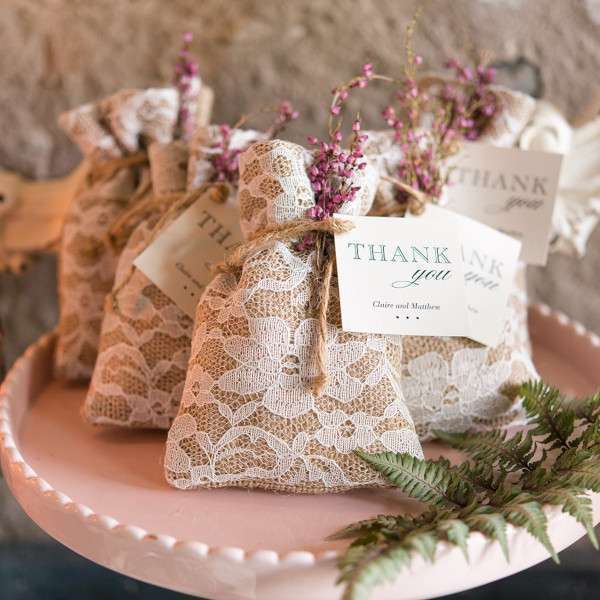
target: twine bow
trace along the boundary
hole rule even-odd
[[[84,189],[97,183],[110,180],[119,170],[147,163],[148,157],[146,152],[139,152],[128,156],[92,162],[84,180],[80,183],[78,194]],[[113,203],[122,206],[130,204],[136,207],[138,199],[146,195],[151,186],[150,180],[147,178],[140,183],[132,196],[122,196],[114,195],[107,197],[103,197],[102,202]],[[90,240],[80,243],[77,252],[87,259],[94,261],[104,252],[107,240]],[[108,241],[110,245],[110,235]]]
[[[317,289],[317,302],[316,311],[317,329],[314,347],[317,365],[317,374],[311,383],[311,389],[316,396],[321,394],[327,382],[328,361],[326,337],[327,333],[327,315],[331,293],[331,285],[335,263],[335,253],[333,247],[333,235],[348,232],[354,228],[354,224],[349,221],[330,218],[324,220],[300,219],[285,223],[268,225],[258,231],[246,242],[236,247],[225,260],[213,267],[216,273],[229,273],[239,269],[250,255],[271,242],[278,241],[295,240],[311,233],[315,235],[315,266]]]
[[[188,192],[181,191],[159,195],[152,195],[133,205],[116,220],[109,229],[108,236],[110,244],[116,249],[122,248],[137,225],[146,219],[155,212],[165,212],[156,227],[161,230],[166,221],[183,206],[188,206],[205,194],[209,194],[211,199],[216,203],[224,203],[229,195],[229,189],[225,183],[208,183]]]
[[[91,182],[110,179],[120,170],[134,166],[143,165],[148,163],[148,155],[146,151],[141,151],[121,157],[118,157],[105,160],[97,160],[92,162],[88,177]]]
[[[393,209],[383,206],[379,210],[370,212],[369,216],[383,216],[400,215],[404,216],[407,212],[416,215],[421,215],[425,210],[426,204],[432,202],[432,198],[423,192],[398,179],[388,176],[382,175],[381,179],[387,181],[408,195],[408,200],[405,204],[396,203]]]
[[[152,196],[143,202],[143,206],[133,206],[111,229],[111,244],[121,243],[124,235],[129,233],[138,224],[146,218],[155,210],[163,210],[168,207],[152,229],[149,237],[140,253],[144,251],[156,238],[161,231],[179,214],[204,196],[216,203],[221,204],[227,200],[230,192],[229,186],[222,182],[213,182],[204,184],[197,188],[186,192],[185,191],[159,196]],[[131,264],[128,274],[118,286],[109,294],[110,304],[114,310],[118,310],[118,294],[129,282],[135,270],[135,265]],[[137,221],[132,228],[132,221]]]

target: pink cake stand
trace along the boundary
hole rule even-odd
[[[50,365],[55,337],[51,334],[37,341],[13,367],[0,391],[0,453],[4,474],[16,499],[31,518],[51,536],[88,559],[135,578],[200,597],[222,600],[320,600],[340,598],[341,589],[335,585],[337,556],[343,544],[323,541],[329,534],[354,521],[387,512],[415,511],[416,505],[395,491],[361,491],[329,496],[293,496],[238,490],[182,492],[169,488],[163,480],[161,463],[165,433],[155,432],[108,431],[85,426],[78,415],[86,389],[65,386],[52,380]],[[447,546],[440,547],[433,565],[416,558],[410,570],[403,572],[394,584],[377,590],[373,600],[435,597],[485,584],[529,567],[547,558],[545,550],[523,530],[509,529],[511,563],[506,562],[497,543],[488,542],[478,533],[469,538],[469,565],[458,549]],[[586,395],[600,386],[600,339],[569,319],[540,305],[529,311],[535,361],[543,377],[570,394]],[[561,551],[585,534],[582,527],[558,509],[548,509],[550,536],[556,548]],[[428,456],[443,454],[456,459],[449,449],[431,443],[426,449]],[[596,523],[600,520],[600,495],[593,496]]]

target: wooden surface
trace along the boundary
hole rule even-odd
[[[34,252],[55,250],[60,238],[63,220],[69,205],[89,169],[89,162],[84,159],[75,170],[65,177],[42,181],[31,181],[9,171],[0,171],[0,271],[4,267],[17,272],[25,255]],[[210,122],[215,95],[209,87],[202,86],[198,104],[197,122],[199,126],[207,126]]]

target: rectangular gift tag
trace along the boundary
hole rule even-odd
[[[208,195],[204,195],[173,222],[137,257],[133,264],[139,269],[189,316],[194,318],[197,304],[204,289],[212,278],[211,265],[222,260],[226,251],[242,240],[237,209],[231,201],[220,204],[213,201]]]
[[[551,233],[552,218],[559,178],[562,155],[553,153],[505,148],[475,143],[467,143],[451,164],[455,167],[451,172],[447,188],[449,199],[448,208],[486,224],[515,238],[522,242],[521,259],[529,264],[542,265],[546,263]]]
[[[449,219],[454,218],[461,237],[469,321],[469,331],[466,336],[485,345],[494,346],[500,342],[504,330],[509,294],[513,285],[521,246],[519,241],[494,229],[474,220],[433,205],[428,205],[425,214],[414,219],[431,219],[447,223]]]
[[[354,230],[334,236],[343,330],[368,333],[447,336],[463,336],[469,331],[463,265],[459,235],[456,229],[434,219],[428,220],[336,215],[336,219],[352,221]]]

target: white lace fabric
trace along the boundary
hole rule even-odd
[[[219,144],[223,139],[218,125],[211,125],[198,128],[194,134],[189,147],[190,155],[187,186],[189,190],[201,186],[204,182],[212,180],[215,174],[214,168],[210,160],[210,156],[220,152]],[[266,133],[256,130],[235,128],[231,132],[229,151],[242,151],[249,147],[252,143],[266,139]]]
[[[498,429],[520,421],[524,418],[520,403],[514,400],[511,388],[538,376],[531,358],[531,350],[527,324],[527,307],[524,276],[525,266],[521,264],[509,300],[503,338],[500,344],[494,347],[484,346],[467,338],[407,336],[403,338],[403,362],[401,384],[405,398],[421,440],[426,441],[434,438],[436,430],[450,432],[477,431]]]
[[[314,349],[316,326],[314,298],[319,284],[314,271],[314,252],[298,251],[293,243],[276,241],[266,245],[248,258],[239,272],[218,275],[206,290],[197,309],[191,356],[180,411],[169,432],[165,462],[167,481],[178,488],[238,486],[301,493],[339,492],[350,488],[383,485],[379,476],[354,454],[354,450],[407,452],[421,457],[421,448],[397,381],[401,364],[401,346],[397,340],[382,336],[342,332],[337,287],[334,282],[327,320],[328,381],[322,395],[316,396],[309,387],[317,372]],[[241,156],[239,201],[243,230],[248,236],[266,223],[282,223],[303,216],[315,200],[306,174],[307,152],[299,146],[279,141],[256,143]],[[347,209],[357,211],[371,203],[376,180],[373,170],[367,168],[359,198]]]
[[[147,428],[168,428],[177,411],[185,377],[191,339],[192,321],[140,271],[132,266],[133,261],[145,247],[161,215],[158,211],[135,229],[121,255],[115,281],[116,287],[127,281],[113,301],[110,297],[102,326],[98,357],[83,409],[83,417],[92,424]]]
[[[56,372],[59,377],[69,380],[87,380],[91,377],[97,354],[105,297],[112,287],[119,253],[107,242],[107,234],[111,225],[134,202],[141,200],[150,191],[148,167],[136,165],[119,169],[110,177],[92,178],[73,200],[63,226],[59,260],[59,288],[60,310],[58,341],[55,360]],[[172,139],[177,117],[177,91],[171,88],[164,89],[125,90],[94,104],[89,104],[64,114],[59,119],[61,125],[79,146],[84,154],[95,163],[110,159],[117,159],[136,152],[153,141],[167,142]]]
[[[185,205],[159,225],[159,221],[169,208],[162,205],[136,228],[122,252],[115,279],[115,302],[108,305],[102,326],[100,349],[94,373],[83,409],[84,417],[89,423],[134,428],[168,429],[179,408],[190,352],[193,321],[142,272],[132,265],[135,259],[159,233],[155,227],[165,228],[185,210]],[[206,138],[196,136],[188,146],[179,141],[168,144],[153,143],[149,150],[153,190],[157,197],[183,192],[189,180],[189,191],[207,183],[199,174],[212,178],[214,171],[203,149]],[[233,130],[233,139],[245,138]],[[193,172],[196,176],[188,177],[189,172]]]

